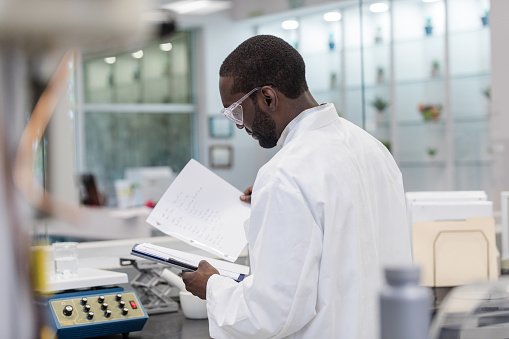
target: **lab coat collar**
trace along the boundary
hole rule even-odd
[[[333,103],[326,103],[306,110],[302,112],[291,121],[284,129],[277,143],[278,147],[283,147],[285,145],[301,130],[309,130],[316,129],[331,123],[340,118],[339,117]],[[313,119],[309,118],[313,116]]]

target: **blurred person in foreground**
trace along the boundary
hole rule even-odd
[[[221,112],[240,128],[244,128],[263,148],[281,147],[278,153],[259,170],[254,185],[240,198],[251,203],[251,218],[246,230],[252,274],[239,283],[218,274],[217,270],[205,261],[201,262],[197,271],[182,274],[187,290],[206,300],[210,334],[212,338],[377,338],[379,329],[378,292],[383,284],[383,267],[411,263],[410,238],[406,221],[405,198],[401,173],[387,148],[365,131],[339,116],[332,103],[318,104],[308,90],[303,59],[295,49],[279,37],[260,35],[246,40],[225,59],[220,69],[219,89],[224,108]]]

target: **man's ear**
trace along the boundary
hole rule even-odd
[[[263,96],[264,102],[268,110],[272,111],[276,110],[278,103],[278,99],[277,92],[270,86],[263,86],[260,90]]]

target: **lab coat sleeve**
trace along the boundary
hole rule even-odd
[[[285,337],[303,328],[316,314],[319,265],[322,251],[322,232],[314,220],[309,207],[299,190],[277,183],[273,183],[262,188],[257,192],[256,199],[252,207],[250,226],[247,236],[250,243],[250,258],[252,274],[239,284],[228,278],[215,275],[210,278],[207,285],[207,308],[211,338],[278,338]]]

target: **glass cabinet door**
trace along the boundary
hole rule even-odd
[[[364,106],[360,108],[363,115],[363,127],[370,133],[383,143],[391,151],[391,127],[390,123],[391,111],[391,89],[390,85],[391,79],[391,46],[390,42],[391,36],[391,21],[389,7],[387,3],[362,4],[362,44],[361,57],[362,63],[361,78],[361,86],[357,89],[361,91],[361,102]]]
[[[108,205],[114,206],[116,202],[115,181],[125,179],[125,171],[130,168],[164,166],[179,172],[196,152],[196,107],[194,101],[192,78],[192,31],[179,31],[166,41],[151,42],[141,49],[117,53],[113,55],[85,56],[83,62],[84,84],[84,102],[81,124],[83,130],[82,141],[83,165],[81,170],[95,175],[99,188],[106,197]]]
[[[183,31],[177,33],[167,41],[151,44],[141,49],[104,57],[86,57],[84,63],[85,103],[120,103],[124,104],[141,103],[192,103],[193,99],[192,94],[191,49],[191,32]]]
[[[335,104],[339,114],[343,114],[341,96],[342,80],[341,63],[343,40],[342,35],[341,12],[337,9],[312,12],[304,15],[283,17],[279,20],[263,22],[256,25],[256,34],[268,34],[280,37],[297,49],[304,59],[306,66],[306,76],[309,89],[318,103],[330,102]],[[329,13],[328,17],[323,18],[325,13]]]
[[[455,181],[456,189],[462,190],[485,189],[492,187],[491,178],[490,113],[490,33],[488,17],[489,11],[489,2],[474,0],[448,0],[449,44],[450,71],[451,108],[454,124],[454,160],[456,177]]]
[[[374,2],[347,1],[336,4],[337,8],[319,9],[287,13],[279,19],[256,24],[258,34],[272,34],[280,36],[299,50],[306,62],[309,87],[318,102],[333,102],[342,116],[366,130],[387,146],[394,156],[402,172],[406,191],[435,190],[489,190],[491,186],[490,105],[490,61],[489,0],[393,0],[386,2]],[[325,22],[322,15],[328,11],[337,11],[342,15],[338,22]],[[281,21],[290,19],[298,21],[298,28],[291,30],[281,29]]]
[[[446,34],[445,6],[443,1],[428,2],[416,1],[393,1],[393,5],[394,82],[395,98],[394,107],[398,126],[396,138],[399,148],[398,161],[404,177],[406,191],[427,190],[440,190],[449,189],[449,180],[447,162],[449,147],[446,136],[446,118],[447,110],[445,62]]]

